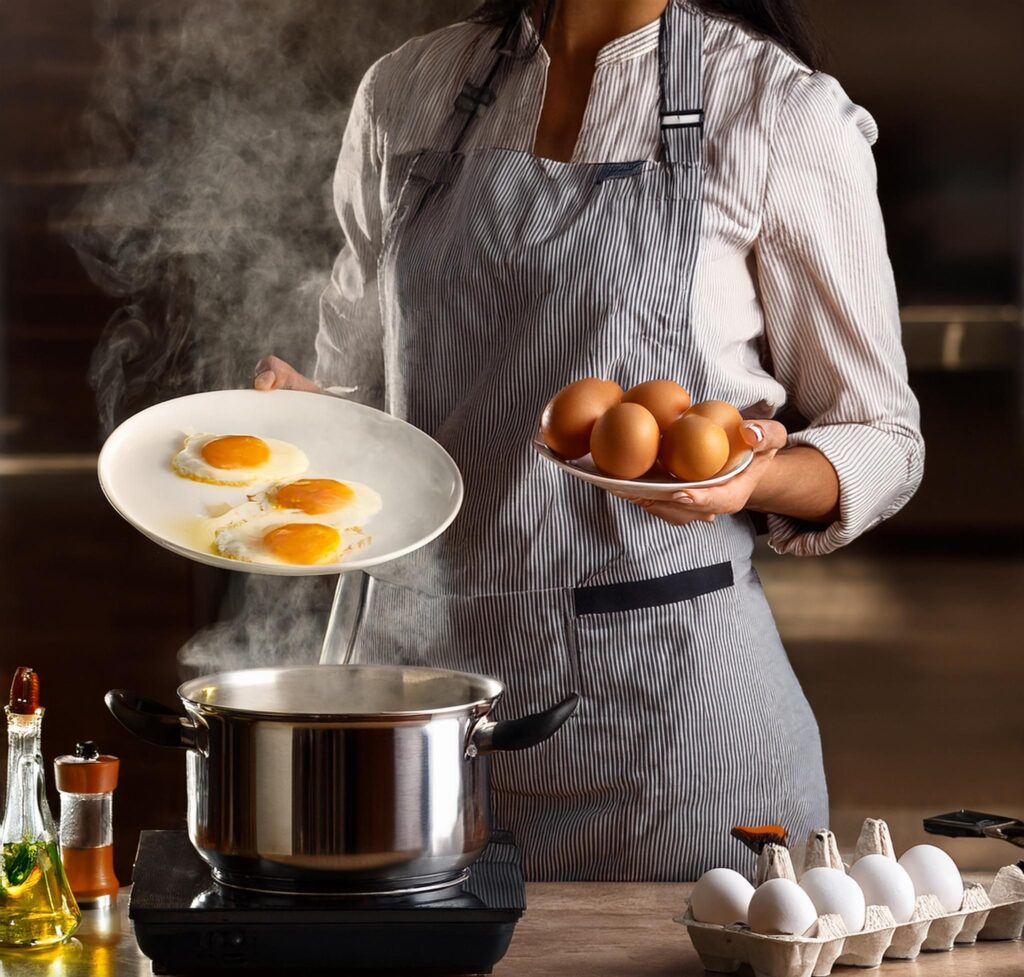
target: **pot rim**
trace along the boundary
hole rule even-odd
[[[321,665],[281,666],[229,670],[196,677],[181,684],[176,691],[179,698],[187,707],[192,706],[204,713],[221,715],[229,718],[235,716],[282,722],[304,722],[311,721],[366,724],[400,720],[427,719],[464,713],[471,715],[487,715],[505,691],[504,683],[494,677],[475,673],[423,666],[352,664]],[[213,685],[224,684],[228,678],[243,674],[253,676],[265,674],[313,670],[311,669],[352,670],[386,670],[398,672],[430,673],[438,677],[461,679],[492,687],[492,694],[450,705],[418,709],[369,712],[331,712],[327,711],[291,712],[223,705],[196,697],[196,693]]]

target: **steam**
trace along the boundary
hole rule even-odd
[[[453,19],[467,5],[423,0],[186,0],[133,2],[128,13],[114,0],[104,0],[98,15],[98,38],[105,52],[105,69],[88,118],[96,180],[74,213],[72,242],[91,277],[106,292],[126,299],[126,307],[111,320],[93,359],[91,374],[104,430],[145,403],[189,391],[249,385],[258,356],[271,351],[310,371],[318,301],[340,241],[331,205],[330,181],[352,95],[362,73],[375,58],[408,37]]]
[[[361,76],[374,59],[409,37],[454,20],[472,5],[446,0],[140,0],[128,5],[102,0],[97,15],[97,40],[103,50],[104,69],[85,123],[90,135],[92,184],[71,216],[71,243],[96,285],[125,302],[107,326],[90,365],[101,425],[106,433],[123,418],[156,401],[194,391],[250,385],[258,358],[272,352],[311,373],[320,295],[341,242],[331,204],[330,184],[351,97]],[[228,619],[194,638],[182,651],[182,663],[190,668],[313,659],[322,639],[328,589],[324,582],[251,576],[231,593]]]
[[[222,609],[222,620],[196,634],[179,650],[178,661],[185,678],[240,668],[287,665],[316,664],[319,659],[335,578],[291,578],[247,574],[235,580]]]

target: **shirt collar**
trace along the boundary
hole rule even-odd
[[[598,52],[595,63],[595,69],[604,65],[623,62],[642,56],[658,48],[661,18],[660,17],[650,23],[605,44]],[[526,50],[535,47],[538,55],[546,65],[550,57],[542,44],[538,44],[538,35],[532,17],[524,10],[521,16],[523,28],[520,35],[520,50]]]

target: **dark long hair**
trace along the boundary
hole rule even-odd
[[[818,43],[812,31],[802,0],[697,0],[698,4],[710,13],[732,18],[776,41],[812,69],[820,68],[820,52]],[[558,0],[485,0],[474,14],[473,19],[486,23],[503,24],[519,11],[535,8],[540,11],[540,35],[544,34]]]

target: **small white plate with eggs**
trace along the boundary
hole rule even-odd
[[[572,476],[611,491],[635,495],[639,497],[669,500],[674,493],[691,488],[711,487],[726,482],[746,469],[753,460],[753,452],[749,450],[740,453],[735,464],[725,471],[702,481],[684,482],[663,474],[645,475],[638,479],[628,480],[608,476],[600,472],[590,454],[575,460],[563,459],[546,445],[538,432],[533,441],[533,447],[541,456]]]
[[[191,395],[160,403],[129,418],[109,436],[99,456],[99,482],[109,502],[135,528],[165,548],[201,563],[232,570],[279,575],[327,575],[370,567],[408,554],[439,536],[455,519],[463,499],[463,482],[456,464],[440,444],[415,427],[381,411],[334,396],[294,391],[221,390]]]

